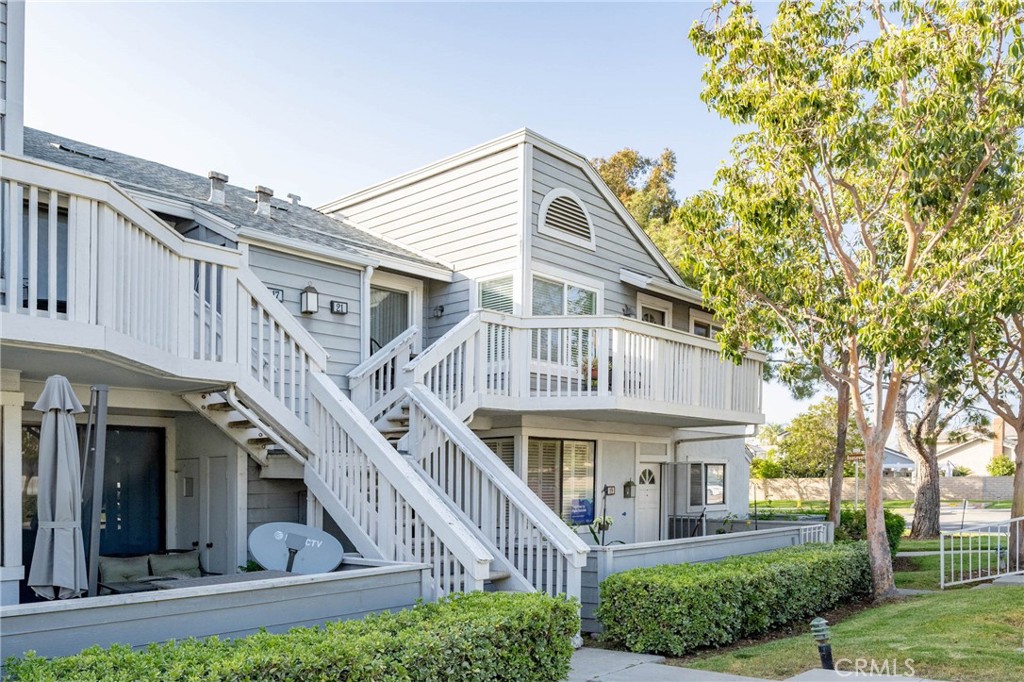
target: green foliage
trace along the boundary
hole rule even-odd
[[[1015,465],[1012,459],[1005,455],[998,455],[993,457],[986,467],[987,471],[990,476],[1012,476],[1015,471]]]
[[[212,639],[153,645],[139,652],[118,644],[108,649],[93,648],[74,656],[49,660],[33,656],[5,661],[7,679],[28,682],[162,682],[166,681],[295,682],[326,680],[341,682],[443,682],[449,680],[546,682],[567,677],[572,649],[571,639],[579,628],[578,603],[541,594],[505,593],[476,593],[456,596],[401,612],[372,616],[360,621],[333,622],[318,628],[297,628],[285,634],[260,633],[229,642]]]
[[[973,473],[971,469],[964,465],[955,465],[952,470],[952,476],[956,477],[960,477],[971,476]]]
[[[806,545],[760,554],[731,558],[717,563],[669,565],[632,570],[610,576],[601,585],[601,602],[597,614],[604,625],[606,638],[633,651],[679,655],[704,647],[724,645],[743,637],[765,633],[780,625],[817,614],[842,603],[859,599],[870,593],[871,583],[866,547],[860,543],[839,545]]]
[[[827,397],[793,419],[787,431],[779,443],[780,459],[785,476],[814,478],[831,476],[831,469],[837,442],[837,400],[832,397]],[[848,425],[848,432],[846,444],[846,454],[863,452],[864,444],[855,422],[851,419]],[[848,475],[853,475],[855,469],[848,464]]]
[[[635,150],[627,147],[606,158],[594,159],[590,162],[634,218],[646,230],[653,221],[665,222],[669,220],[673,211],[678,205],[671,183],[676,173],[676,155],[669,149],[665,149],[657,160],[643,156]]]
[[[840,515],[840,525],[835,530],[835,541],[840,542],[854,542],[866,540],[866,513],[864,509],[854,510],[843,509]],[[897,553],[902,536],[906,528],[906,519],[901,515],[884,509],[885,531],[892,556]]]
[[[785,475],[783,467],[776,457],[772,455],[762,457],[758,457],[751,462],[750,471],[750,477],[754,479],[772,479],[781,478]]]

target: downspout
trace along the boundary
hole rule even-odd
[[[361,305],[360,316],[360,330],[361,362],[369,358],[371,354],[370,349],[370,322],[371,308],[370,289],[371,281],[374,271],[374,266],[368,264],[361,274],[361,288],[360,301]]]

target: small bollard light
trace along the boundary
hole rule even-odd
[[[835,669],[831,648],[828,623],[824,618],[818,617],[810,622],[811,632],[818,645],[819,655],[822,669],[831,670]]]

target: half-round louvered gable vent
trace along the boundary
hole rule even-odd
[[[556,189],[549,193],[542,203],[540,219],[540,231],[545,234],[589,247],[594,249],[594,237],[592,224],[586,209],[577,196],[568,190]]]

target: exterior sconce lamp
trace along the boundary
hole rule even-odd
[[[635,492],[635,484],[631,479],[623,484],[623,497],[626,499],[634,498]]]
[[[310,284],[300,293],[300,300],[301,312],[304,314],[313,314],[317,312],[319,307],[319,295],[317,290]]]
[[[445,309],[444,305],[440,305],[433,307],[432,312],[434,318],[440,318],[444,315]]]

